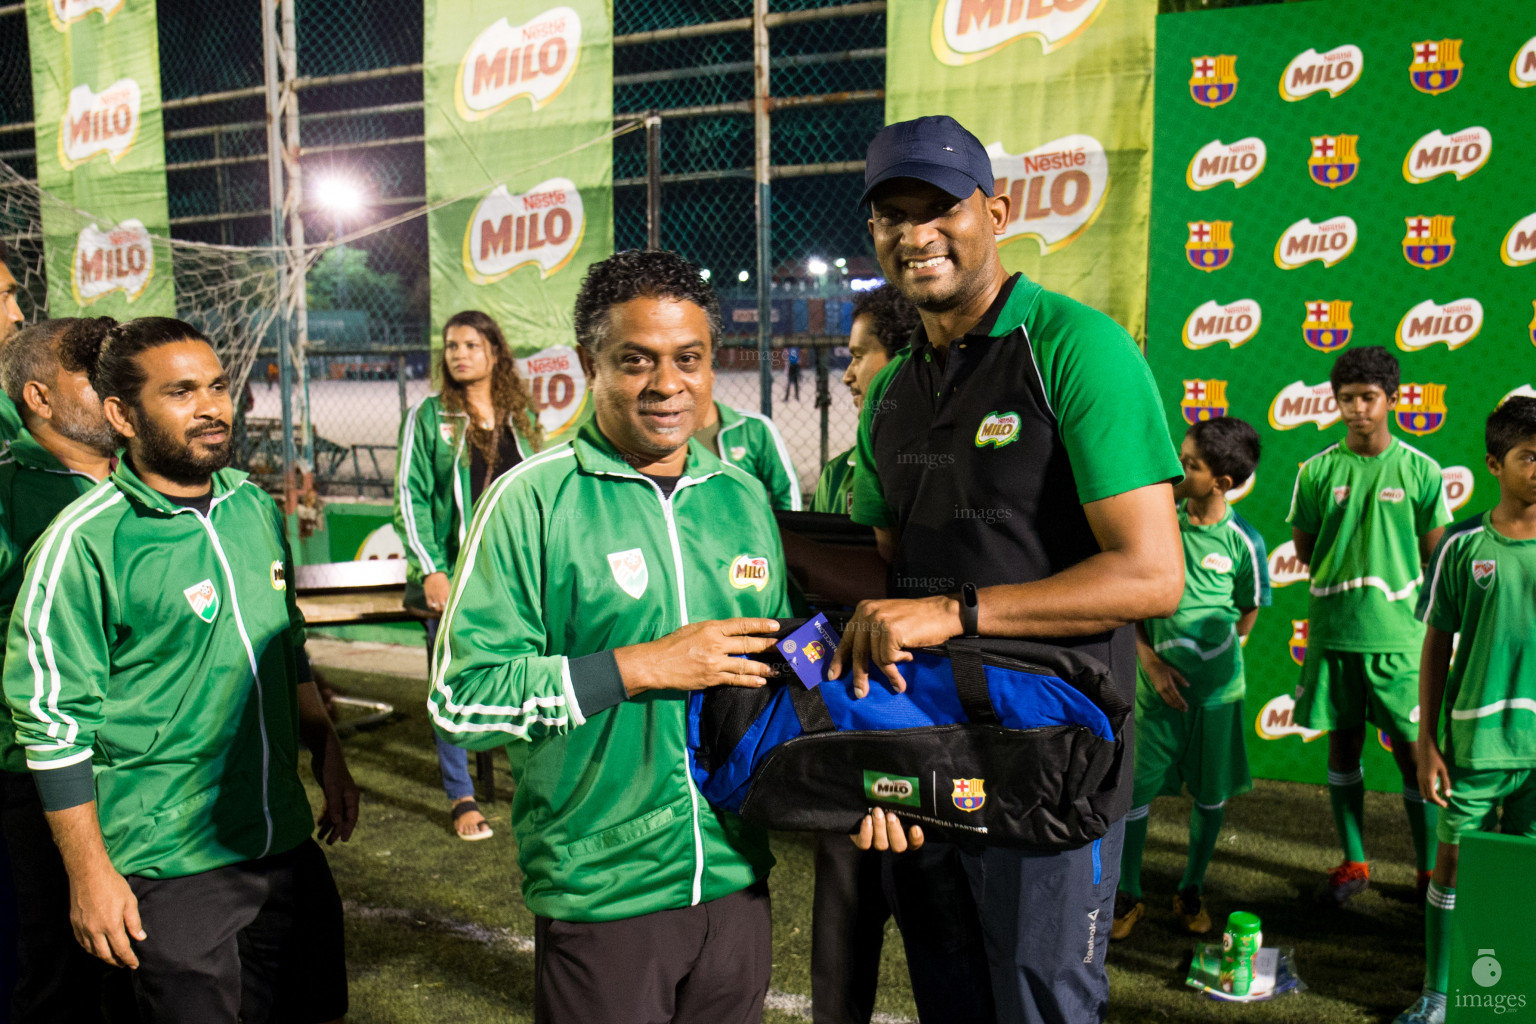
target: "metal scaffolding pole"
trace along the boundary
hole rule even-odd
[[[647,248],[653,250],[661,249],[661,136],[662,120],[659,114],[652,112],[645,117],[647,165],[646,172],[647,194]]]
[[[284,180],[282,134],[280,112],[278,0],[262,0],[263,65],[267,112],[267,154],[272,242],[275,256],[278,289],[277,312],[274,324],[277,333],[280,395],[283,472],[283,509],[290,515],[296,510],[298,494],[296,474],[297,453],[295,448],[292,411],[293,369],[288,304],[291,278],[294,272],[284,238]]]
[[[768,26],[768,0],[754,0],[752,24],[753,38],[754,90],[753,106],[755,147],[754,178],[756,185],[755,222],[757,245],[757,296],[758,352],[761,390],[760,411],[765,417],[772,414],[773,377],[771,360],[772,328],[770,288],[772,276],[770,227],[771,201],[770,185],[771,159],[769,111],[770,61]]]
[[[296,0],[280,0],[282,47],[281,58],[285,148],[283,152],[283,162],[288,174],[288,188],[284,204],[288,217],[288,236],[292,254],[290,283],[294,314],[293,348],[290,354],[302,393],[301,424],[303,476],[302,485],[305,493],[313,490],[314,428],[311,416],[307,354],[308,346],[307,287],[305,249],[305,229],[302,217],[303,201],[300,122],[296,85],[298,78],[296,50]]]

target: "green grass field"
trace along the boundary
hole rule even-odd
[[[327,667],[327,679],[342,692],[389,701],[398,708],[394,721],[346,739],[349,762],[366,798],[353,842],[329,848],[330,861],[347,908],[352,1020],[361,1024],[399,1024],[531,1020],[532,918],[523,905],[505,798],[511,785],[501,757],[497,803],[484,807],[497,835],[486,841],[466,844],[452,836],[424,707],[425,684],[419,680]],[[1212,1002],[1183,985],[1184,967],[1194,940],[1174,932],[1169,905],[1182,867],[1190,801],[1170,797],[1154,803],[1144,876],[1150,914],[1128,940],[1110,946],[1111,1021],[1229,1021],[1328,1024],[1389,1020],[1416,997],[1422,966],[1422,913],[1413,900],[1412,852],[1398,796],[1367,793],[1367,837],[1373,857],[1373,888],[1342,911],[1323,911],[1309,900],[1324,871],[1339,859],[1324,787],[1261,781],[1254,792],[1232,802],[1206,893],[1218,931],[1228,910],[1247,909],[1262,917],[1266,944],[1294,946],[1296,967],[1311,991],[1248,1007]],[[775,938],[774,970],[768,1022],[809,1021],[809,972],[813,842],[806,835],[782,834],[773,839],[779,863],[772,874]],[[897,932],[888,930],[878,1011],[886,1020],[916,1020]]]

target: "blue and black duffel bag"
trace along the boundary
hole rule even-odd
[[[1133,707],[1115,688],[1106,665],[1083,652],[1020,640],[966,637],[913,652],[913,660],[898,665],[907,690],[894,694],[877,673],[865,698],[853,698],[850,673],[809,688],[788,671],[758,689],[722,687],[689,695],[689,740],[694,779],[707,801],[772,829],[851,832],[872,806],[885,807],[936,838],[1054,849],[1076,848],[1101,837],[1129,808],[1131,792],[1117,784],[1128,749],[1123,730]],[[781,636],[801,625],[791,621]]]

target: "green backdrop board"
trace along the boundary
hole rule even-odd
[[[1008,230],[1000,240],[1004,266],[1106,312],[1141,341],[1145,336],[1146,268],[1152,124],[1152,55],[1156,4],[1148,0],[906,0],[887,9],[886,122],[947,113],[969,128],[988,148],[998,186],[1012,198]]]
[[[546,433],[554,436],[569,427],[583,413],[587,386],[573,348],[572,305],[586,268],[612,251],[612,69],[612,10],[610,0],[572,0],[559,7],[535,0],[425,0],[425,117],[427,190],[430,203],[447,203],[429,213],[433,345],[441,345],[441,325],[457,310],[480,309],[499,321],[530,382]]]
[[[1327,375],[1339,351],[1382,344],[1401,360],[1403,385],[1393,433],[1434,457],[1446,471],[1447,497],[1458,519],[1491,506],[1497,485],[1483,467],[1482,431],[1486,416],[1507,394],[1536,385],[1536,194],[1530,186],[1536,139],[1536,32],[1536,5],[1443,6],[1391,0],[1371,5],[1321,2],[1159,16],[1148,351],[1176,436],[1197,419],[1228,413],[1258,427],[1265,449],[1255,481],[1238,506],[1270,546],[1274,599],[1247,643],[1251,758],[1256,775],[1312,781],[1323,778],[1326,744],[1290,723],[1291,700],[1306,642],[1308,584],[1285,521],[1298,464],[1343,436]],[[1401,785],[1380,735],[1367,746],[1366,782],[1389,791]]]
[[[169,234],[155,0],[26,0],[26,10],[34,95],[36,152],[39,186],[60,202],[41,206],[50,316],[110,315],[122,319],[145,315],[176,315],[170,251],[164,240]]]

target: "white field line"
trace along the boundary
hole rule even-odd
[[[519,934],[508,928],[498,928],[431,915],[417,914],[402,908],[369,906],[345,900],[344,909],[347,916],[357,919],[382,920],[411,925],[488,946],[507,948],[516,953],[531,956],[535,950],[532,937]],[[812,1020],[810,997],[769,989],[764,1006],[803,1020]],[[871,1024],[918,1024],[910,1019],[876,1012]]]

